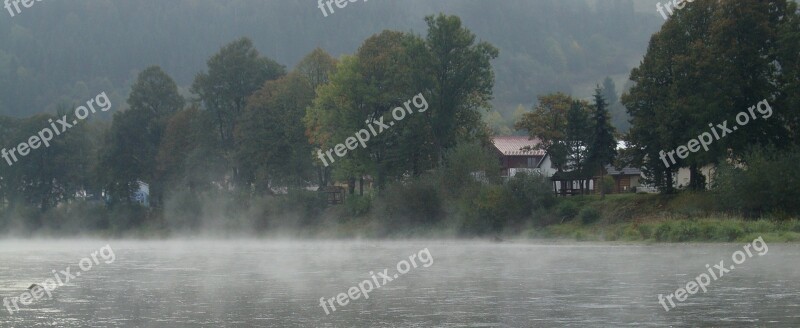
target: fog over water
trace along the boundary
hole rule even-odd
[[[597,327],[755,327],[795,327],[800,325],[800,275],[795,264],[800,258],[799,245],[769,245],[769,252],[762,256],[756,255],[708,286],[707,293],[698,292],[667,313],[658,302],[657,295],[671,293],[705,271],[705,264],[730,263],[731,254],[742,247],[737,244],[631,245],[506,243],[498,244],[476,241],[337,241],[183,240],[165,241],[35,240],[7,240],[0,242],[0,297],[12,297],[24,292],[29,285],[54,276],[51,272],[71,266],[75,273],[79,260],[108,243],[116,258],[109,265],[100,257],[100,263],[52,292],[52,298],[41,299],[11,315],[4,309],[0,316],[0,327]],[[355,299],[327,315],[319,303],[320,297],[331,298],[370,277],[370,271],[396,273],[396,264],[427,247],[433,260],[429,267],[418,266],[369,294],[369,299]]]

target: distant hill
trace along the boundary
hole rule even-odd
[[[354,52],[365,38],[384,29],[425,32],[424,16],[440,12],[459,15],[470,30],[502,50],[494,65],[496,73],[495,108],[508,114],[521,104],[528,108],[539,94],[559,90],[587,97],[591,88],[608,76],[616,77],[619,91],[629,71],[643,56],[649,37],[664,23],[654,10],[643,10],[657,1],[611,0],[504,0],[500,1],[450,0],[357,1],[325,18],[314,1],[194,0],[111,0],[43,2],[12,18],[4,12],[0,13],[0,115],[26,116],[79,102],[102,91],[107,91],[115,104],[122,105],[136,73],[149,65],[160,65],[186,90],[196,74],[205,68],[205,61],[223,45],[241,36],[251,37],[262,53],[290,67],[318,45],[336,56]]]

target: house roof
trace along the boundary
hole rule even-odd
[[[613,165],[606,165],[605,168],[608,174],[611,175],[641,175],[642,171],[639,168],[627,167],[620,169],[615,168]]]
[[[540,149],[532,149],[542,142],[538,139],[531,140],[526,136],[497,136],[492,139],[493,146],[504,155],[507,156],[545,156],[545,151]],[[523,150],[521,149],[529,146],[532,150]]]

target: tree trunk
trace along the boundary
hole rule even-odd
[[[665,182],[665,188],[666,194],[673,194],[675,191],[673,181],[672,172],[668,170],[663,174],[665,174],[664,178]]]
[[[700,191],[705,190],[705,175],[704,177],[695,163],[690,166],[690,189],[694,191]]]
[[[600,190],[601,199],[604,199],[605,195],[604,184],[605,171],[601,164],[600,168],[600,172],[601,172],[599,181],[598,182],[598,186]]]

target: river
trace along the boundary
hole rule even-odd
[[[756,253],[709,284],[666,312],[657,295],[675,292],[719,262],[732,266],[731,257],[744,244],[601,244],[540,241],[494,243],[482,241],[370,241],[228,240],[106,241],[84,239],[78,240],[0,240],[0,298],[19,297],[31,284],[62,279],[40,299],[1,308],[0,327],[800,327],[800,244],[770,244],[763,256]],[[71,268],[69,282],[60,271]],[[407,273],[398,274],[398,262],[407,262],[399,268]],[[377,286],[368,291],[365,280]]]

